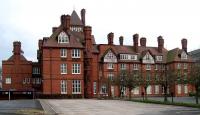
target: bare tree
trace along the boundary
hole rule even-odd
[[[189,80],[188,80],[191,85],[195,86],[195,88],[196,96],[195,94],[196,104],[200,103],[199,102],[198,100],[200,85],[200,64],[198,63],[194,64],[191,66],[191,68],[190,76]]]

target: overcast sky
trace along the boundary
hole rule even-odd
[[[114,39],[114,44],[119,44],[118,39],[120,35],[124,36],[124,44],[132,45],[132,34],[138,33],[142,37],[147,37],[147,46],[157,46],[157,36],[162,35],[165,41],[165,47],[168,49],[172,49],[177,47],[181,48],[181,38],[188,38],[188,49],[189,51],[200,48],[199,37],[200,39],[200,5],[198,0],[0,0],[0,60],[4,60],[9,58],[11,56],[13,47],[13,41],[21,41],[25,57],[30,60],[36,61],[36,53],[38,46],[38,39],[50,36],[52,32],[51,27],[60,25],[60,16],[63,14],[71,14],[74,8],[80,17],[80,10],[85,7],[86,11],[86,24],[92,26],[93,32],[92,32],[96,39],[96,43],[107,43],[107,34],[112,31],[115,34]]]

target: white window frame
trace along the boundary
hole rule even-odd
[[[103,94],[107,94],[107,89],[106,85],[102,85],[101,88],[101,92],[99,93]]]
[[[93,82],[93,94],[96,94],[97,92],[97,82]]]
[[[38,67],[33,67],[32,69],[32,73],[35,74],[40,74],[40,68]]]
[[[12,82],[12,81],[11,77],[6,77],[5,82],[5,84],[11,84]]]
[[[151,70],[151,64],[146,64],[146,70]]]
[[[67,49],[60,49],[60,57],[62,58],[66,58],[67,56]]]
[[[186,83],[184,86],[184,93],[187,94],[188,94],[188,85]]]
[[[152,94],[152,86],[150,84],[147,88],[147,94]]]
[[[120,64],[120,69],[122,70],[126,70],[126,64]]]
[[[109,80],[110,79],[112,82],[114,78],[114,73],[108,73],[107,75]]]
[[[35,83],[37,84],[41,84],[41,78],[35,78]]]
[[[107,65],[107,69],[114,69],[114,64],[112,63],[108,63]]]
[[[67,94],[67,80],[61,80],[60,83],[60,88],[61,94]]]
[[[187,69],[188,64],[186,63],[183,64],[183,69]]]
[[[69,39],[68,35],[64,32],[61,32],[58,36],[58,43],[69,43]]]
[[[156,56],[156,61],[163,61],[163,56]]]
[[[72,94],[81,94],[81,80],[73,80],[72,83]]]
[[[155,64],[155,70],[158,70],[158,66],[159,65]]]
[[[181,69],[181,63],[177,63],[177,69]]]
[[[81,64],[77,63],[73,63],[75,64],[72,64],[72,74],[81,74]]]
[[[81,57],[81,53],[80,49],[72,49],[72,58],[80,58]]]
[[[64,63],[60,65],[60,73],[63,74],[67,74],[67,64]]]
[[[155,94],[159,94],[159,85],[155,85]]]
[[[181,84],[178,84],[177,87],[177,93],[180,94],[181,94],[182,90]]]
[[[133,70],[138,70],[139,68],[139,64],[133,64]]]

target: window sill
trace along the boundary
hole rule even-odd
[[[72,92],[72,94],[81,94],[81,92]]]
[[[61,75],[64,75],[68,73],[66,73],[61,73]]]
[[[79,59],[81,57],[72,57],[72,59]]]
[[[82,74],[80,73],[71,73],[74,74]]]

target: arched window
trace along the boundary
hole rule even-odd
[[[68,35],[64,32],[61,32],[58,37],[58,43],[69,43],[69,39]]]

